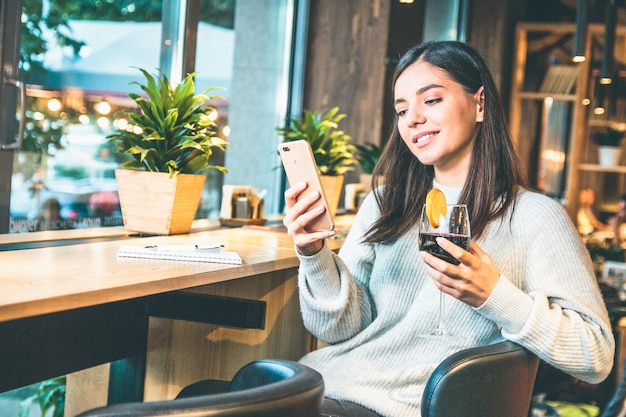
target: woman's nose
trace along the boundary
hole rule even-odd
[[[423,113],[416,108],[410,108],[407,113],[407,117],[406,120],[407,124],[409,127],[413,127],[420,124],[424,124],[426,120],[425,115],[424,117]]]

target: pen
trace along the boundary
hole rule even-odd
[[[219,252],[223,250],[224,246],[222,245],[199,245],[148,245],[143,248],[149,249],[161,252]]]

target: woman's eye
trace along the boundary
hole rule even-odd
[[[404,116],[407,112],[407,111],[403,109],[401,110],[396,111],[397,116],[400,117]]]
[[[425,101],[425,104],[430,105],[432,105],[442,101],[442,99],[440,98],[433,98],[435,99],[430,99]]]

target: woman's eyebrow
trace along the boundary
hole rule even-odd
[[[417,91],[417,95],[420,95],[432,89],[439,88],[443,88],[443,86],[438,84],[430,84],[425,86],[418,89]],[[394,105],[406,102],[406,100],[401,98],[399,98],[394,100]]]
[[[418,95],[421,94],[422,94],[429,90],[437,88],[443,88],[443,86],[442,85],[434,84],[430,84],[428,85],[423,87],[419,89],[418,90]]]

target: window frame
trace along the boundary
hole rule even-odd
[[[14,152],[13,147],[15,140],[15,110],[17,105],[18,69],[20,51],[21,31],[22,0],[0,0],[0,87],[0,234],[8,233],[10,222],[10,207],[11,185]]]

